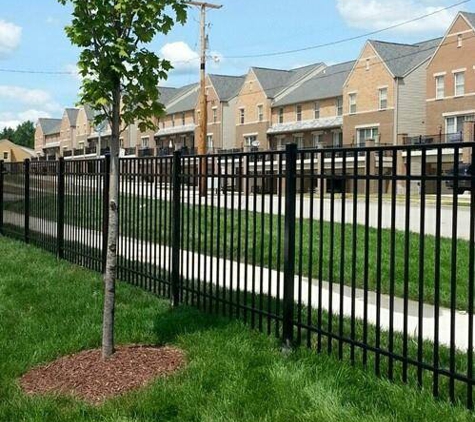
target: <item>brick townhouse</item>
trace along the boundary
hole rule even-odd
[[[343,94],[343,143],[360,146],[364,146],[368,140],[374,141],[378,144],[397,144],[399,138],[418,135],[426,132],[425,115],[426,81],[427,76],[426,67],[427,63],[438,46],[440,39],[436,39],[413,44],[401,44],[371,40],[367,41],[360,54],[344,85]]]
[[[273,100],[281,93],[290,87],[302,82],[324,69],[324,63],[318,63],[292,70],[285,70],[269,69],[257,67],[252,67],[246,76],[237,98],[236,109],[237,110],[235,119],[236,125],[236,140],[235,147],[247,150],[254,146],[263,149],[269,149],[269,144],[267,137],[267,132],[271,125],[271,110]]]
[[[62,119],[40,118],[36,124],[35,135],[35,151],[37,155],[55,159],[59,157],[60,145],[60,134]]]
[[[473,128],[475,119],[475,13],[460,12],[454,20],[441,42],[427,67],[426,133],[433,139],[442,141],[474,140]],[[439,140],[438,134],[442,134]]]
[[[281,149],[288,143],[294,142],[301,148],[328,146],[341,146],[342,142],[343,108],[343,85],[355,62],[346,62],[327,67],[310,79],[287,90],[278,96],[272,104],[271,121],[272,126],[268,129],[269,144],[272,149]]]

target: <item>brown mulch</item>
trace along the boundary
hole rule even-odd
[[[45,366],[34,368],[23,376],[20,380],[21,386],[26,393],[31,395],[44,394],[64,394],[73,396],[95,405],[101,404],[108,399],[145,386],[158,377],[168,376],[185,365],[185,356],[183,351],[170,347],[132,346],[117,347],[113,356],[105,362],[101,356],[101,350],[90,350],[69,356],[63,357]]]

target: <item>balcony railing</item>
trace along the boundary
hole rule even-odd
[[[73,151],[71,150],[67,150],[63,151],[63,156],[66,157],[71,157],[73,155]]]
[[[154,149],[152,148],[140,148],[138,151],[138,157],[150,157],[154,156]]]
[[[85,149],[85,153],[86,155],[97,154],[97,149],[94,145],[94,147],[86,147]]]
[[[84,154],[84,148],[80,148],[82,149],[74,149],[73,151],[73,155],[76,156],[83,156]]]
[[[403,145],[419,145],[444,143],[459,142],[464,142],[464,135],[462,131],[454,133],[441,133],[434,135],[424,135],[409,137],[403,137]]]
[[[135,156],[136,154],[136,148],[134,147],[129,147],[131,148],[126,148],[124,149],[125,153],[125,156]]]

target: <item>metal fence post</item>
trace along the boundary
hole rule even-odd
[[[286,148],[285,195],[285,218],[284,241],[284,282],[283,305],[283,335],[284,347],[292,347],[293,338],[294,293],[295,271],[295,237],[296,215],[296,182],[297,144],[288,144]]]
[[[57,217],[57,257],[62,260],[64,256],[64,216],[65,210],[64,206],[65,196],[65,162],[63,157],[60,157],[58,163],[58,178],[57,209],[58,214]]]
[[[4,213],[4,173],[5,169],[3,160],[1,160],[0,163],[0,235],[4,234],[3,230],[4,218],[3,211]]]
[[[172,206],[172,252],[171,287],[171,301],[172,307],[177,307],[180,302],[180,255],[181,221],[180,175],[181,171],[181,151],[175,151],[173,155],[172,178],[172,187],[173,191]]]
[[[106,269],[107,253],[107,248],[109,228],[109,201],[110,179],[110,155],[106,154],[103,163],[103,196],[102,227],[102,272],[104,273]]]
[[[24,199],[25,203],[24,218],[24,237],[25,243],[29,243],[29,239],[30,209],[30,160],[25,158],[24,165]]]

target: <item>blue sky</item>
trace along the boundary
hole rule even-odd
[[[255,58],[232,58],[295,49],[360,35],[417,17],[457,2],[457,0],[222,0],[223,9],[209,11],[210,55],[217,59],[210,60],[209,71],[214,73],[240,75],[245,73],[250,66],[290,68],[321,61],[331,64],[356,58],[364,43],[364,38],[335,46],[316,49],[294,54]],[[35,120],[39,117],[61,117],[63,107],[75,105],[80,81],[74,73],[78,52],[69,42],[63,29],[70,19],[70,8],[61,6],[54,0],[22,0],[18,1],[4,1],[0,10],[0,69],[48,71],[71,71],[72,75],[36,75],[4,72],[0,71],[0,128],[9,125],[13,126],[26,119]],[[191,8],[188,21],[184,26],[179,25],[165,37],[158,37],[151,46],[153,50],[175,62],[176,69],[162,85],[177,86],[197,81],[198,72],[199,12]],[[376,35],[372,38],[407,43],[442,36],[458,10],[475,12],[475,0],[455,8],[442,12],[415,23]]]

